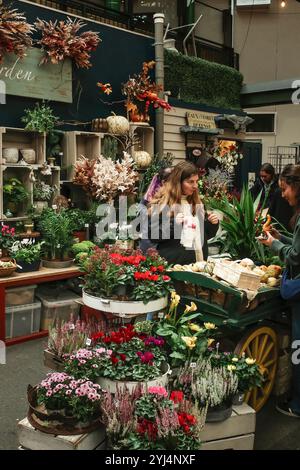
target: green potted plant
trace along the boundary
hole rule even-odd
[[[38,180],[34,183],[33,190],[33,198],[34,202],[35,210],[36,213],[41,214],[44,209],[48,207],[48,203],[51,199],[57,188],[54,185],[53,187],[40,180]]]
[[[70,220],[72,224],[73,228],[73,236],[81,242],[86,240],[86,223],[88,226],[88,218],[85,211],[76,208],[74,209],[69,209],[66,214],[67,216]]]
[[[41,133],[52,133],[57,122],[59,118],[54,115],[52,108],[43,101],[42,104],[37,103],[33,109],[25,109],[25,115],[21,119],[22,122],[26,124],[25,129]]]
[[[44,210],[40,217],[38,224],[39,231],[41,232],[44,243],[43,250],[46,258],[42,260],[45,267],[56,268],[62,268],[70,266],[74,260],[68,256],[73,242],[73,228],[70,219],[67,217],[65,209],[58,210],[51,208]]]
[[[9,209],[9,210],[14,216],[19,212],[20,208],[26,204],[29,199],[29,193],[22,182],[18,179],[13,177],[5,181],[3,186],[4,204],[5,209]]]
[[[10,252],[12,257],[16,260],[17,264],[17,272],[22,272],[20,273],[37,271],[40,269],[41,259],[41,254],[43,242],[39,243],[32,243],[16,242],[11,248]]]

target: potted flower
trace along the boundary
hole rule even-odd
[[[17,272],[22,272],[20,273],[37,271],[40,269],[41,259],[41,254],[43,242],[39,243],[33,243],[15,242],[10,251],[11,254],[17,263]]]
[[[48,203],[51,199],[57,188],[55,186],[53,187],[49,185],[42,181],[39,180],[34,183],[33,190],[33,198],[34,202],[35,210],[36,213],[41,214],[44,209],[48,207]]]
[[[95,309],[125,316],[127,314],[132,316],[160,310],[167,305],[167,295],[171,288],[170,277],[166,274],[167,264],[165,260],[160,257],[156,250],[150,249],[145,257],[139,250],[123,250],[117,247],[106,246],[102,249],[96,246],[91,255],[84,258],[80,264],[81,269],[86,273],[84,279],[83,300],[86,305]]]
[[[206,355],[209,359],[213,367],[226,367],[236,375],[238,379],[238,387],[237,392],[233,398],[233,405],[241,405],[244,401],[246,394],[254,388],[258,387],[262,387],[264,380],[263,374],[255,359],[248,357],[244,354],[241,357],[231,352],[221,352],[218,347],[215,349],[211,349],[207,351]]]
[[[102,331],[92,336],[93,340],[96,341],[96,347],[102,351],[108,348],[111,354],[102,353],[101,360],[101,364],[99,364],[99,379],[96,381],[101,385],[104,390],[108,390],[114,393],[118,388],[125,386],[131,390],[139,384],[146,386],[166,385],[169,369],[163,349],[165,340],[154,335],[143,333],[148,326],[146,321],[141,328],[130,324],[110,333],[106,333]]]
[[[71,375],[77,379],[85,378],[94,381],[96,381],[99,376],[102,372],[102,367],[105,367],[105,359],[110,359],[112,352],[111,350],[104,348],[99,348],[95,350],[91,350],[84,348],[82,348],[77,351],[70,354],[63,354],[62,358],[65,372]]]
[[[180,301],[180,297],[174,290],[171,294],[171,300],[168,312],[160,320],[154,327],[154,331],[165,339],[171,366],[176,368],[181,366],[188,362],[196,361],[207,349],[213,342],[217,328],[213,323],[205,322],[202,326],[194,322],[200,315],[200,313],[193,313],[198,309],[193,301],[190,306],[186,305],[185,309],[182,314],[178,312],[178,306]]]
[[[3,182],[3,186],[4,206],[14,215],[18,214],[20,208],[26,204],[29,199],[29,193],[22,182],[16,178],[11,178]]]
[[[114,396],[110,393],[106,394],[102,402],[103,419],[107,432],[109,449],[120,450],[195,450],[201,447],[200,433],[205,421],[205,410],[200,410],[185,400],[181,392],[173,392],[169,395],[168,391],[163,387],[149,387],[145,394],[138,387],[131,392],[127,390],[117,390]]]
[[[238,380],[237,376],[232,369],[226,366],[221,366],[215,367],[208,358],[203,357],[193,364],[187,364],[180,372],[176,381],[176,385],[183,390],[187,396],[191,396],[194,402],[199,403],[201,407],[208,406],[206,422],[212,422],[222,421],[231,417],[232,411],[232,400],[238,389]]]
[[[49,327],[48,343],[47,348],[44,352],[44,365],[54,370],[63,371],[65,366],[63,359],[63,356],[72,354],[81,349],[85,348],[87,341],[95,330],[98,331],[97,326],[90,323],[83,322],[78,319],[75,322],[71,315],[69,322],[65,322],[58,319],[55,319]]]
[[[15,235],[15,228],[5,224],[2,222],[0,226],[0,250],[1,252],[0,256],[4,258],[8,256],[9,249],[11,248],[15,241],[16,240]]]
[[[80,434],[84,432],[85,428],[89,429],[99,427],[100,409],[102,395],[100,386],[86,379],[78,380],[64,373],[48,373],[46,378],[39,384],[35,387],[29,387],[28,391],[29,411],[29,421],[36,427],[43,430],[48,433],[59,434]]]
[[[47,258],[42,260],[45,267],[56,268],[64,268],[70,266],[74,260],[68,256],[73,242],[73,228],[70,219],[67,217],[65,208],[58,211],[55,209],[45,209],[41,215],[38,224],[40,232],[41,231],[44,243],[43,250]]]
[[[73,228],[73,237],[79,240],[79,242],[82,242],[86,240],[86,225],[90,226],[89,225],[88,218],[88,213],[86,216],[86,211],[85,211],[78,209],[69,209],[66,213],[66,215],[70,220],[72,224]]]

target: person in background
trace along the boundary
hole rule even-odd
[[[147,208],[151,200],[157,193],[167,180],[172,170],[172,167],[162,168],[157,174],[155,174],[148,188],[139,205],[140,209],[141,225],[141,238],[139,243],[139,247],[145,254],[149,248],[156,248],[156,245],[150,241],[147,237],[148,229],[148,216],[146,208]]]
[[[269,208],[269,213],[283,228],[288,232],[292,232],[292,219],[294,215],[294,207],[290,206],[287,200],[282,197],[282,189],[281,187],[284,180],[285,175],[291,173],[293,166],[293,164],[287,164],[284,168],[281,174],[280,174],[278,182],[279,188],[275,190],[274,196]]]
[[[167,168],[162,168],[158,173],[154,175],[148,188],[143,198],[142,197],[141,203],[147,206],[151,200],[162,186],[167,180],[172,170],[172,167],[165,167]]]
[[[155,244],[158,251],[170,264],[188,264],[207,259],[208,251],[207,240],[215,235],[217,231],[219,220],[217,215],[213,213],[207,215],[205,211],[199,195],[198,183],[199,177],[197,168],[192,162],[182,161],[174,167],[167,181],[164,185],[152,199],[149,205],[148,214],[148,235],[151,242]]]
[[[260,207],[264,202],[264,208],[269,208],[272,203],[274,196],[275,192],[278,188],[278,182],[275,174],[275,170],[273,166],[269,163],[264,163],[260,169],[260,173],[259,177],[255,182],[253,186],[250,190],[252,196],[254,200],[255,200],[261,191],[262,193],[260,201]]]
[[[300,279],[300,182],[300,165],[292,165],[288,168],[284,169],[280,177],[280,184],[283,197],[295,211],[294,218],[294,229],[292,238],[281,235],[280,232],[273,228],[267,234],[267,239],[261,239],[260,242],[269,247],[285,264],[289,274],[290,279]],[[275,407],[278,411],[291,417],[300,418],[300,367],[299,354],[291,354],[295,359],[293,363],[292,390],[291,400],[280,403]],[[300,340],[300,300],[290,301],[292,316],[292,350],[299,350]]]

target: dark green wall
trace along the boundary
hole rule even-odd
[[[74,66],[73,73],[73,104],[50,102],[56,114],[64,120],[72,120],[89,121],[94,118],[107,116],[111,111],[125,113],[123,104],[109,106],[102,104],[99,98],[110,102],[125,99],[121,94],[121,83],[127,81],[129,76],[140,71],[143,61],[154,59],[153,39],[134,34],[123,30],[91,22],[87,20],[85,29],[99,32],[102,40],[97,50],[92,56],[93,67],[88,70],[83,69],[79,70]],[[23,127],[20,119],[24,112],[24,108],[33,106],[39,100],[12,96],[7,96],[6,105],[0,105],[0,126]],[[12,6],[25,13],[28,22],[33,23],[38,18],[47,20],[66,19],[67,15],[33,5],[27,4],[16,0]],[[113,93],[109,96],[99,92],[95,84],[99,81],[112,83]],[[77,90],[81,90],[80,98]]]

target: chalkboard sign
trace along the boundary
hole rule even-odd
[[[51,64],[39,65],[43,54],[41,50],[36,48],[32,48],[27,51],[27,56],[22,59],[11,53],[5,55],[0,67],[0,79],[5,85],[7,95],[14,95],[33,98],[44,99],[61,102],[72,103],[72,64],[70,58],[58,64]]]

